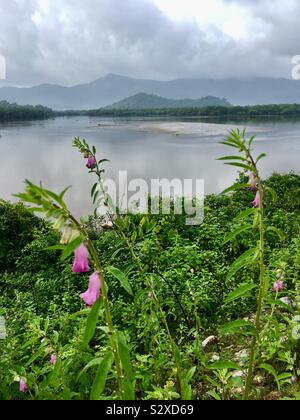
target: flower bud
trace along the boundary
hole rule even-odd
[[[88,158],[88,160],[86,166],[89,169],[93,169],[96,165],[97,162],[95,157],[91,155]]]
[[[21,378],[19,384],[19,390],[21,393],[25,393],[27,389],[27,384],[25,379],[23,378]]]

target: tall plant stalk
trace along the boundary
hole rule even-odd
[[[109,338],[111,347],[114,357],[115,364],[116,368],[119,391],[121,395],[121,398],[123,398],[124,393],[122,381],[124,376],[120,357],[119,352],[117,340],[117,331],[114,325],[111,314],[108,293],[108,288],[105,279],[105,274],[101,264],[98,256],[97,251],[92,241],[88,236],[88,234],[79,222],[70,214],[69,217],[70,219],[87,240],[87,245],[89,252],[93,259],[96,270],[100,273],[102,281],[101,282],[101,290],[105,315],[106,323],[109,330]]]
[[[249,361],[244,391],[243,399],[248,400],[250,395],[254,372],[256,364],[256,360],[257,344],[260,339],[261,330],[261,319],[267,286],[267,281],[265,269],[265,232],[264,209],[265,190],[258,168],[258,162],[267,155],[261,154],[256,160],[253,156],[251,147],[255,137],[247,141],[245,137],[245,129],[242,133],[238,130],[232,132],[221,144],[237,149],[241,155],[231,156],[225,156],[219,160],[227,161],[227,165],[235,166],[244,170],[249,173],[249,184],[236,184],[226,191],[238,190],[246,187],[251,190],[256,192],[256,197],[252,204],[256,210],[255,215],[255,221],[254,225],[257,225],[259,230],[259,287],[256,312],[254,324],[254,332],[251,343],[249,357]],[[249,259],[245,258],[245,264],[249,264]]]
[[[259,178],[259,192],[260,196],[259,217],[260,246],[260,261],[259,265],[260,271],[260,281],[259,292],[255,322],[255,328],[259,336],[261,329],[261,317],[265,294],[266,292],[265,262],[265,237],[264,214],[264,192],[260,178]],[[252,339],[250,350],[248,372],[246,379],[246,381],[243,399],[248,401],[253,379],[253,375],[255,366],[256,358],[256,352],[257,338],[255,335]],[[258,171],[256,170],[256,171],[258,175]]]

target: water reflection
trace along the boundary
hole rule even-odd
[[[24,190],[24,179],[29,179],[36,183],[42,182],[48,188],[58,191],[69,185],[73,187],[69,196],[71,208],[77,213],[86,214],[90,212],[89,191],[93,181],[88,174],[81,156],[71,147],[72,139],[76,136],[84,137],[92,144],[97,146],[99,158],[108,158],[112,162],[107,165],[107,177],[118,180],[118,170],[127,170],[129,179],[142,178],[148,181],[152,178],[175,178],[186,179],[204,178],[206,193],[219,192],[227,186],[235,179],[236,173],[233,168],[226,167],[215,159],[229,151],[217,142],[226,134],[226,129],[221,137],[218,128],[218,136],[211,132],[209,136],[195,136],[191,135],[177,136],[173,134],[157,132],[141,132],[123,120],[114,121],[109,119],[102,121],[106,126],[98,127],[99,119],[82,117],[80,118],[59,118],[55,120],[28,123],[0,124],[0,174],[1,178],[0,189],[0,197],[11,200],[13,194]],[[269,120],[265,121],[246,122],[250,125],[266,128],[266,131],[258,132],[256,146],[257,153],[266,152],[268,156],[264,163],[263,172],[265,177],[276,171],[281,172],[300,171],[300,121],[275,122]],[[243,125],[243,121],[239,121],[238,125]]]

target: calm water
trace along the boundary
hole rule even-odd
[[[72,139],[76,136],[84,137],[92,144],[96,145],[99,157],[108,159],[112,162],[107,165],[107,177],[118,180],[118,170],[127,170],[129,178],[142,178],[148,180],[152,178],[185,179],[205,178],[206,193],[219,192],[230,184],[235,178],[235,170],[222,164],[216,158],[228,152],[219,142],[226,133],[227,127],[222,125],[214,126],[207,133],[199,135],[191,134],[176,136],[175,134],[156,132],[143,132],[136,129],[135,123],[122,120],[100,120],[111,126],[99,127],[99,118],[76,117],[37,122],[0,124],[0,174],[1,178],[0,189],[0,197],[13,201],[12,194],[23,191],[25,178],[37,183],[42,181],[44,186],[59,192],[66,186],[72,185],[69,201],[71,208],[77,213],[88,213],[90,209],[88,187],[93,183],[86,171],[84,160],[72,147]],[[277,122],[265,121],[247,123],[249,134],[256,133],[257,137],[256,146],[257,153],[266,152],[268,156],[263,165],[263,175],[268,177],[273,171],[286,172],[293,171],[300,172],[300,122]]]

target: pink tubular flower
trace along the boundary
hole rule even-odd
[[[19,384],[19,390],[21,393],[25,393],[27,389],[27,387],[26,380],[23,378],[21,378]]]
[[[95,157],[91,155],[88,158],[88,160],[86,166],[89,169],[93,169],[96,165],[97,162]]]
[[[83,243],[80,247],[75,250],[75,256],[73,265],[72,269],[73,273],[85,273],[89,271],[90,270],[89,266],[88,257],[88,253],[87,249]]]
[[[255,191],[257,190],[257,186],[258,182],[256,175],[253,173],[251,173],[249,177],[249,187],[251,191]]]
[[[253,207],[258,208],[260,205],[260,193],[261,192],[257,191],[255,199],[252,203]]]
[[[284,282],[282,281],[277,281],[274,283],[273,290],[275,292],[279,292],[283,290],[284,288]]]
[[[100,296],[101,283],[100,274],[96,272],[90,277],[88,290],[84,293],[80,295],[81,299],[89,306],[93,306]]]
[[[56,363],[56,361],[57,359],[55,354],[52,354],[50,358],[50,363],[53,367]]]

